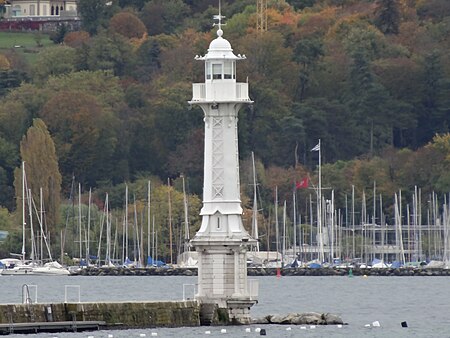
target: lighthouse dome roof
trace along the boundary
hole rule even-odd
[[[205,56],[205,59],[224,59],[222,58],[231,59],[239,59],[233,52],[230,42],[222,37],[223,32],[220,28],[217,32],[218,37],[212,41],[209,46],[208,52]]]

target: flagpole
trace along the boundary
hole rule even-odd
[[[324,246],[323,242],[322,221],[322,196],[321,192],[322,188],[321,179],[321,141],[320,138],[317,145],[310,150],[313,151],[318,151],[319,158],[318,161],[319,166],[318,171],[318,186],[316,195],[317,197],[317,227],[318,239],[317,243],[318,247],[319,258],[321,265],[324,261]]]
[[[318,177],[319,175],[318,196],[319,200],[318,203],[318,223],[319,229],[320,247],[320,251],[319,255],[320,259],[320,263],[323,263],[324,259],[324,248],[323,239],[322,218],[322,204],[321,189],[322,191],[321,182],[321,141],[319,138],[318,149],[318,153],[319,157],[318,161],[319,165],[319,172]]]

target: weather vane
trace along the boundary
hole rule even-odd
[[[218,20],[218,23],[213,23],[213,27],[217,25],[218,25],[220,31],[222,25],[226,25],[227,24],[222,24],[222,19],[223,19],[226,17],[221,15],[221,1],[219,0],[219,13],[218,15],[214,15],[213,18],[214,20]]]

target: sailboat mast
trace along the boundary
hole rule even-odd
[[[356,186],[352,185],[352,258],[354,259],[356,258],[355,241],[355,187]]]
[[[252,233],[252,237],[257,240],[256,245],[255,247],[257,252],[259,252],[259,240],[257,216],[258,216],[257,201],[257,196],[256,175],[256,170],[255,165],[254,152],[252,152],[252,158],[253,180],[253,188],[254,186],[253,192],[254,190],[253,202]]]
[[[276,246],[277,260],[277,264],[279,260],[278,253],[279,255],[279,233],[278,214],[278,190],[276,185],[275,190],[275,222],[276,240]]]
[[[92,190],[90,187],[89,191],[88,208],[88,218],[86,236],[86,242],[87,240],[86,247],[86,263],[89,267],[90,253],[89,255],[90,249],[90,232],[91,212],[91,208],[92,194]]]
[[[155,229],[155,215],[153,215],[152,222],[152,261],[153,259],[152,265],[156,264],[155,263],[155,255],[157,254],[156,250]]]
[[[183,192],[184,212],[184,223],[185,227],[184,232],[184,252],[189,251],[189,242],[190,238],[189,229],[188,208],[188,202],[185,187],[185,183],[184,174],[180,177],[182,178],[183,188]]]
[[[111,253],[110,255],[111,249],[111,226],[109,216],[109,196],[107,192],[106,194],[106,200],[105,204],[106,214],[106,250],[105,261],[105,265],[109,266],[110,265]]]
[[[125,244],[125,260],[127,261],[129,257],[128,254],[128,186],[126,183],[125,200]]]
[[[286,201],[285,199],[283,206],[283,227],[282,252],[282,267],[284,267],[284,265],[286,258]]]
[[[297,257],[296,250],[297,233],[296,228],[297,227],[296,220],[296,192],[294,188],[293,197],[293,257],[295,261]]]
[[[136,199],[134,193],[133,195],[134,211],[134,233],[135,233],[133,237],[134,243],[134,261],[136,264],[136,252],[138,255],[137,261],[140,266],[141,260],[140,240],[139,225],[137,214],[137,212]]]
[[[40,228],[39,247],[39,252],[40,254],[38,258],[39,259],[42,261],[43,261],[43,239],[44,233],[43,224],[43,195],[42,186],[40,189]]]
[[[372,225],[372,261],[376,258],[375,255],[375,241],[376,237],[375,233],[376,217],[376,182],[374,179],[373,194],[373,206]]]
[[[79,251],[80,263],[81,265],[82,253],[82,234],[81,215],[81,185],[79,182],[78,197],[78,215],[79,219],[78,223],[79,227]]]
[[[25,163],[23,160],[22,165],[22,224],[23,229],[22,248],[22,260],[24,263],[26,256],[25,248],[26,244],[25,240],[26,236],[26,226],[25,205]]]
[[[150,256],[150,236],[151,212],[150,208],[151,204],[150,198],[151,188],[151,183],[149,179],[148,183],[148,187],[147,204],[148,202],[147,209],[147,218],[148,222],[147,227],[147,257]]]
[[[173,264],[173,256],[172,237],[172,219],[171,200],[171,193],[170,178],[168,178],[168,199],[169,227],[169,242],[170,260],[170,264]]]
[[[30,224],[30,228],[31,246],[31,250],[30,257],[34,264],[34,262],[36,257],[35,252],[36,254],[35,242],[33,225],[32,210],[31,199],[32,201],[31,194],[31,189],[28,189],[27,187],[27,195],[28,205]]]

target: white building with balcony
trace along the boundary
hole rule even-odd
[[[7,0],[5,6],[6,12],[4,15],[5,18],[15,18],[38,17],[53,17],[70,16],[72,17],[77,16],[77,0]]]

